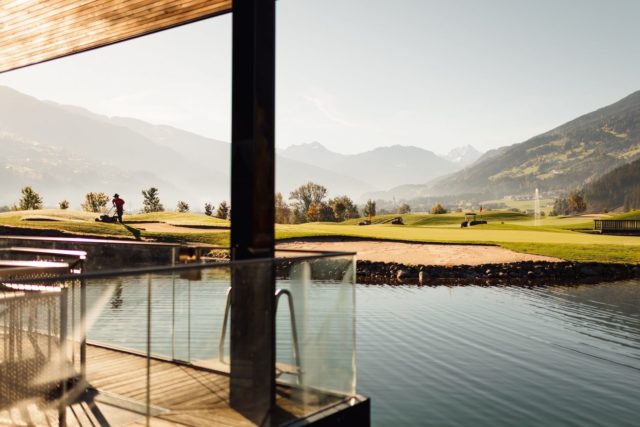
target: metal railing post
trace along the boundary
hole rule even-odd
[[[68,290],[67,285],[61,285],[60,298],[60,336],[59,341],[60,363],[60,372],[64,372],[68,371],[68,360],[67,337],[68,307],[67,294]],[[61,379],[60,389],[61,393],[59,399],[58,416],[60,427],[66,427],[66,416],[67,384],[68,378],[63,375]]]
[[[171,276],[172,274],[172,330],[171,334],[172,338],[172,348],[171,352],[172,356],[172,359],[175,359],[175,323],[176,319],[175,317],[176,301],[175,278],[175,271],[172,271]],[[171,251],[171,266],[175,268],[176,252],[176,248],[172,246]]]
[[[81,338],[80,347],[81,378],[86,384],[87,356],[86,351],[87,339],[86,316],[87,306],[87,300],[86,279],[81,279],[80,284],[80,340]]]
[[[152,298],[151,281],[151,274],[147,274],[147,338],[146,347],[147,351],[146,370],[146,425],[150,427],[150,422],[151,410],[150,406],[151,402],[150,396],[151,390],[150,378],[151,374],[150,372],[151,368],[151,336],[152,328],[151,324],[152,318],[151,313],[152,305],[151,296]]]
[[[187,361],[191,363],[191,280],[189,280],[188,283],[188,320],[187,343],[187,347],[188,355]]]

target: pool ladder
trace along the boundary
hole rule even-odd
[[[276,377],[286,374],[295,376],[298,384],[302,384],[302,369],[300,359],[300,355],[297,332],[295,315],[292,296],[289,290],[283,289],[276,289],[275,295],[276,301],[276,314],[280,298],[285,294],[287,297],[291,324],[293,357],[296,365],[294,366],[282,363],[276,363]],[[219,361],[226,365],[225,356],[225,341],[231,303],[231,287],[227,288],[226,305],[224,314],[223,323],[219,344]]]

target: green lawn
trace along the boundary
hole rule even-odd
[[[145,213],[130,215],[126,215],[122,218],[125,222],[130,221],[156,221],[163,222],[174,225],[193,225],[228,226],[230,225],[229,221],[196,213],[162,212],[157,212],[153,213]]]
[[[636,220],[640,220],[640,210],[636,210],[627,213],[615,215],[612,219],[619,219]]]
[[[483,215],[489,224],[462,229],[459,225],[464,215],[458,213],[445,215],[413,214],[402,215],[405,225],[392,225],[387,222],[396,215],[373,217],[374,225],[358,226],[360,220],[351,220],[344,223],[314,223],[276,226],[276,239],[286,239],[320,236],[340,236],[418,242],[466,244],[494,244],[517,251],[552,256],[576,261],[623,262],[640,263],[640,237],[605,235],[584,232],[593,228],[593,220],[585,217],[544,217],[540,226],[534,226],[531,216],[505,211],[493,211]],[[24,211],[0,213],[0,225],[65,231],[70,233],[109,237],[149,239],[171,242],[229,245],[229,232],[182,233],[178,232],[165,233],[137,230],[134,224],[128,225],[98,223],[94,221],[96,214],[65,210]],[[166,212],[150,214],[126,215],[124,220],[157,221],[180,225],[207,225],[228,226],[229,222],[200,214]],[[640,211],[622,216],[624,218],[640,217]]]
[[[535,207],[535,200],[519,200],[501,199],[497,199],[493,200],[484,201],[480,204],[484,205],[504,203],[507,208],[513,208],[523,210],[533,210]],[[542,211],[546,214],[551,211],[553,207],[554,199],[540,199],[540,206]]]
[[[175,225],[199,225],[230,226],[228,221],[210,217],[200,214],[169,212],[164,212],[149,214],[124,215],[125,225],[105,223],[94,221],[100,214],[68,210],[49,209],[34,211],[16,211],[0,213],[0,225],[34,229],[48,229],[82,235],[138,239],[149,239],[170,242],[188,243],[189,242],[222,245],[229,246],[229,233],[180,233],[176,232],[168,233],[149,232],[136,229],[135,224],[127,225],[125,221],[157,221]]]

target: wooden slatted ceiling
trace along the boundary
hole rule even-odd
[[[231,11],[232,0],[0,0],[0,73],[103,46],[225,13]]]

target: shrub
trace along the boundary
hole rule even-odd
[[[69,203],[66,199],[59,202],[59,209],[64,210],[68,209],[69,207]]]
[[[183,213],[189,212],[189,204],[184,201],[178,201],[177,206],[176,208],[178,212]]]
[[[447,210],[439,203],[435,203],[437,204],[432,207],[431,212],[433,214],[446,214],[447,212]]]
[[[409,204],[404,203],[398,208],[397,213],[400,214],[406,214],[411,212],[411,208]]]
[[[214,207],[213,204],[207,202],[204,206],[204,211],[205,215],[210,216],[212,216]]]

